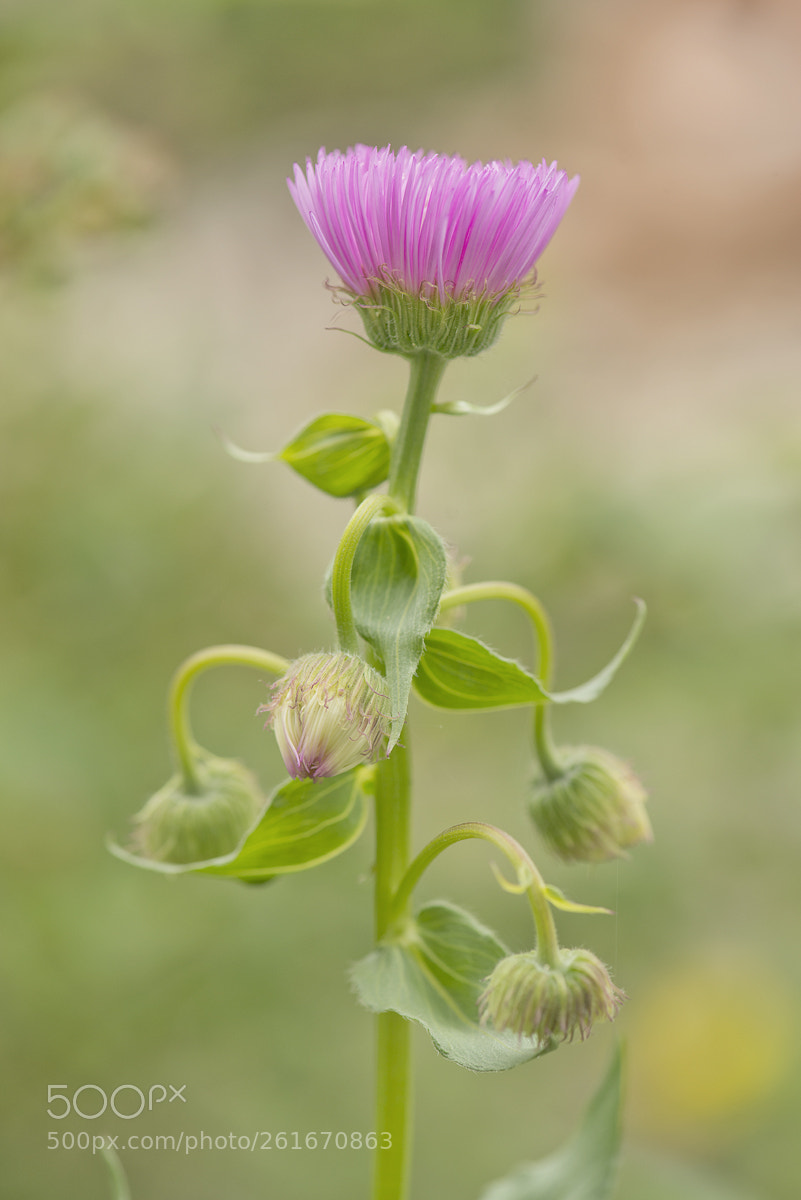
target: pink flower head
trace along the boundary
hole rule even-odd
[[[561,220],[579,183],[552,164],[497,162],[467,164],[462,158],[410,152],[405,146],[395,154],[389,146],[380,149],[359,145],[345,152],[320,150],[316,164],[307,159],[305,176],[298,164],[288,186],[302,217],[348,289],[358,296],[376,295],[376,285],[388,279],[409,293],[436,293],[441,304],[470,295],[499,296],[528,279]]]
[[[344,152],[319,152],[316,164],[308,159],[305,174],[297,164],[289,188],[300,213],[360,309],[370,336],[380,348],[409,354],[429,348],[448,356],[479,352],[496,337],[500,318],[508,312],[522,285],[532,279],[535,265],[557,228],[579,183],[552,164],[497,162],[467,164],[462,158],[358,145]],[[375,318],[376,303],[391,310],[391,318]],[[407,301],[417,299],[418,309],[412,314]],[[435,315],[433,319],[420,309],[420,301]],[[458,325],[453,319],[453,307],[459,306]]]

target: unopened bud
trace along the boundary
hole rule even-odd
[[[134,840],[141,853],[154,860],[175,863],[201,862],[228,854],[234,850],[256,819],[264,803],[255,777],[238,762],[209,756],[196,761],[195,768],[200,787],[196,795],[187,791],[183,778],[178,774],[153,796],[134,818],[135,827]]]
[[[564,773],[556,779],[539,781],[535,786],[529,807],[533,819],[540,833],[554,853],[566,860],[597,862],[620,856],[630,846],[652,840],[652,829],[645,810],[646,793],[639,780],[626,763],[604,750],[582,746],[563,751]]]
[[[356,656],[343,653],[318,653],[304,656],[294,662],[286,675],[275,684],[271,700],[257,711],[269,713],[267,725],[272,725],[288,773],[295,778],[319,778],[336,776],[356,766],[375,761],[383,751],[390,727],[390,713],[386,682],[381,675]]]
[[[589,1034],[594,1020],[613,1019],[626,996],[612,982],[607,969],[593,953],[585,949],[559,950],[559,962],[555,967],[542,963],[534,951],[502,958],[488,978],[487,985],[478,1002],[482,1024],[488,1023],[501,1032],[507,1030],[524,1037],[535,1037],[540,1041],[571,1041],[577,1032],[583,1041]]]

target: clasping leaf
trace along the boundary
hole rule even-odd
[[[356,629],[380,658],[387,681],[392,715],[389,750],[397,743],[404,722],[413,675],[423,651],[425,637],[433,625],[446,577],[446,555],[441,539],[425,521],[413,516],[393,516],[374,520],[365,531],[355,555],[351,577],[351,602]]]
[[[379,485],[389,476],[390,443],[383,425],[345,414],[329,413],[315,418],[305,426],[278,452],[252,452],[244,450],[223,436],[223,444],[230,455],[240,461],[259,463],[281,460],[312,484],[328,494],[339,498],[357,495]]]
[[[236,878],[249,882],[265,882],[279,875],[300,871],[317,865],[341,853],[357,840],[364,828],[368,813],[367,798],[372,791],[375,771],[370,767],[358,767],[339,776],[320,780],[304,779],[287,781],[273,793],[265,812],[237,849],[227,855],[201,862],[177,864],[146,858],[113,844],[109,847],[116,856],[134,865],[168,874],[198,873]]]
[[[352,969],[352,979],[361,1002],[373,1012],[394,1011],[421,1024],[428,1031],[439,1053],[462,1066],[475,1071],[497,1071],[514,1067],[551,1049],[550,1041],[544,1045],[533,1039],[496,1031],[480,1025],[477,1003],[488,975],[509,952],[490,930],[455,905],[442,901],[425,904],[396,940],[386,940]]]

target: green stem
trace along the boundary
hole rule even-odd
[[[121,1163],[116,1151],[112,1148],[103,1146],[100,1152],[108,1168],[111,1183],[113,1190],[112,1200],[131,1200],[130,1189]]]
[[[415,858],[406,871],[393,898],[389,916],[392,923],[402,923],[408,911],[412,893],[426,869],[442,852],[458,842],[471,839],[480,839],[498,848],[526,881],[524,887],[533,915],[537,936],[537,952],[541,962],[555,967],[559,960],[559,945],[550,905],[547,898],[544,880],[527,852],[513,837],[497,827],[483,822],[466,822],[448,828],[431,840]]]
[[[399,430],[393,446],[391,460],[388,493],[404,511],[410,513],[414,511],[417,481],[429,418],[436,393],[448,360],[429,351],[424,351],[411,358],[409,383]]]
[[[332,603],[335,617],[339,647],[344,653],[359,654],[359,640],[353,617],[351,599],[351,580],[353,564],[357,548],[370,523],[381,510],[394,506],[387,496],[374,493],[361,502],[346,526],[335,555],[332,573]]]
[[[172,739],[176,752],[185,790],[190,795],[200,794],[201,787],[196,768],[196,744],[192,735],[188,711],[188,703],[192,685],[199,674],[210,668],[227,665],[245,665],[280,675],[288,669],[290,663],[280,656],[256,647],[236,644],[224,644],[204,649],[187,658],[176,671],[171,684],[169,698],[169,716]]]
[[[538,654],[538,675],[544,687],[549,688],[553,666],[553,635],[549,619],[543,605],[535,595],[519,585],[503,581],[487,581],[459,587],[445,593],[440,601],[440,612],[476,601],[497,599],[515,603],[527,613],[534,629]]]
[[[542,770],[547,780],[552,781],[560,779],[565,773],[565,769],[560,760],[554,744],[550,726],[551,705],[546,703],[535,706],[533,730],[535,750]]]
[[[516,584],[498,581],[489,581],[465,586],[454,589],[443,596],[440,603],[440,612],[471,602],[490,599],[506,600],[518,604],[528,615],[534,629],[538,653],[538,674],[544,688],[550,687],[553,670],[553,635],[548,616],[539,599],[526,589]],[[565,773],[552,738],[550,726],[550,703],[535,705],[533,723],[534,745],[543,772],[548,780],[558,779]]]
[[[411,1123],[411,1099],[410,1025],[394,1011],[377,1014],[376,1103],[376,1130],[381,1134],[390,1134],[390,1147],[381,1149],[382,1137],[375,1153],[373,1184],[373,1200],[404,1200],[408,1193]],[[379,765],[376,791],[375,931],[377,940],[382,938],[396,909],[392,899],[408,864],[410,836],[410,795],[408,750],[399,744],[389,758]]]
[[[390,1135],[391,1147],[376,1150],[373,1183],[373,1200],[403,1200],[408,1194],[411,1122],[411,1083],[410,1030],[408,1022],[393,1011],[377,1015],[376,1130]],[[395,892],[408,864],[410,835],[410,800],[408,750],[399,745],[379,769],[376,797],[375,933],[380,941],[388,927]],[[409,383],[400,426],[393,445],[387,496],[394,507],[411,514],[414,510],[417,482],[431,408],[447,361],[428,351],[411,358]],[[355,545],[352,551],[341,544],[335,564],[335,582],[339,582],[341,590],[333,595],[340,644],[346,650],[357,637],[350,608],[350,576]],[[367,528],[372,512],[357,537]],[[350,552],[350,566],[344,556]]]

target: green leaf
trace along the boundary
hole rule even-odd
[[[377,424],[347,414],[326,414],[311,421],[276,455],[316,487],[335,497],[348,497],[375,487],[386,479],[389,471],[390,445],[383,429]]]
[[[567,691],[550,694],[551,702],[562,704],[569,703],[589,703],[598,697],[608,685],[636,642],[645,620],[646,612],[646,605],[640,598],[634,598],[637,610],[634,620],[627,636],[619,650],[602,670],[585,683]]]
[[[377,486],[389,476],[391,413],[380,413],[374,422],[345,414],[326,414],[314,419],[300,430],[280,452],[252,452],[237,446],[221,430],[217,431],[228,454],[239,461],[256,464],[281,460],[322,491],[339,498],[358,494]]]
[[[441,708],[465,710],[483,710],[516,706],[542,702],[548,695],[536,679],[515,662],[501,656],[477,639],[452,629],[436,628],[429,633],[414,681],[416,692],[428,703]]]
[[[368,814],[367,796],[371,793],[375,771],[370,767],[359,767],[333,778],[318,780],[289,780],[274,792],[263,815],[238,848],[230,854],[203,862],[184,864],[172,864],[142,857],[113,844],[109,847],[115,855],[134,865],[168,874],[198,873],[231,877],[250,882],[264,882],[277,876],[310,868],[338,855],[357,840],[364,828]]]
[[[581,914],[595,914],[612,915],[612,910],[603,907],[591,906],[575,902],[566,897],[560,889],[551,885],[545,885],[543,890],[549,903],[555,908],[563,911]]]
[[[254,464],[258,464],[275,461],[277,455],[273,452],[259,452],[249,451],[237,445],[219,427],[215,425],[214,430],[221,441],[226,452],[237,461]]]
[[[458,710],[483,710],[546,702],[558,704],[588,703],[597,698],[609,684],[636,641],[645,619],[646,608],[642,600],[636,599],[637,612],[631,628],[622,646],[606,666],[586,683],[562,692],[548,692],[536,678],[517,663],[500,655],[476,638],[454,630],[439,627],[429,632],[414,682],[416,690],[423,700],[437,707]]]
[[[432,412],[450,415],[475,415],[488,416],[500,413],[535,382],[536,376],[514,390],[499,401],[493,404],[485,406],[476,405],[464,400],[455,400],[437,403],[432,406]]]
[[[381,659],[389,690],[392,718],[389,750],[397,743],[405,718],[412,678],[424,648],[424,640],[434,621],[446,578],[446,555],[441,539],[425,521],[411,516],[380,517],[370,524],[360,542],[354,560],[351,578],[351,601],[356,629]]]
[[[538,1163],[523,1166],[504,1179],[493,1184],[482,1193],[481,1200],[609,1200],[615,1181],[621,1134],[620,1130],[622,1055],[618,1048],[605,1078],[588,1107],[579,1130],[559,1151]]]
[[[373,1012],[394,1011],[425,1026],[440,1054],[464,1067],[477,1071],[496,1071],[511,1068],[550,1049],[534,1040],[480,1026],[477,1003],[487,978],[499,960],[510,952],[491,932],[463,910],[447,902],[432,902],[420,909],[399,940],[386,940],[352,969],[352,979],[361,1002]]]

